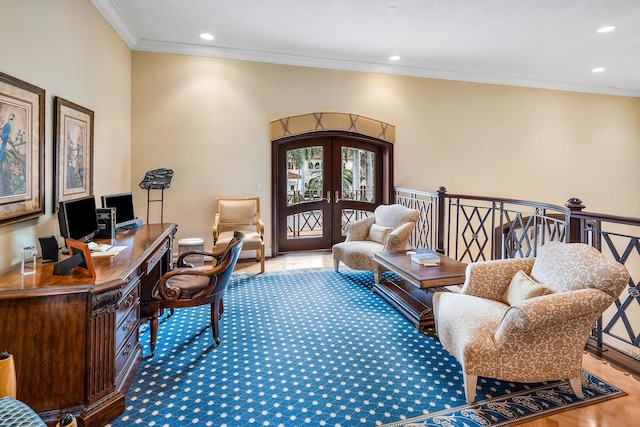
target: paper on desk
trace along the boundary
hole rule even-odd
[[[110,249],[102,251],[95,251],[91,253],[92,258],[93,257],[104,257],[113,256],[117,255],[120,251],[128,247],[126,246],[112,246]]]

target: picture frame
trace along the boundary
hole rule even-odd
[[[75,266],[75,270],[92,278],[96,277],[95,269],[88,244],[79,241],[71,238],[67,238],[66,241],[67,247],[69,251],[69,255],[74,256],[80,253],[84,261],[79,264]]]
[[[0,72],[0,226],[11,224],[35,218],[44,214],[45,208],[44,156],[45,148],[45,90]]]
[[[93,149],[94,127],[94,112],[60,97],[54,97],[54,155],[53,176],[54,198],[52,209],[53,213],[57,212],[60,202],[93,195]]]

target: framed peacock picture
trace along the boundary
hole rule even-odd
[[[44,214],[44,128],[45,90],[0,72],[0,225],[5,225],[34,218]]]

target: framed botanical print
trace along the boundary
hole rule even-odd
[[[5,225],[34,218],[44,214],[44,130],[45,90],[2,73],[0,73],[0,225]]]
[[[59,202],[93,195],[93,147],[94,125],[94,113],[90,110],[59,97],[54,97],[54,151],[55,155],[54,166],[54,195],[53,212],[57,211]]]

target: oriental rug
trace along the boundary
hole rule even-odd
[[[138,425],[153,426],[327,426],[340,427],[363,426],[503,426],[623,395],[622,391],[585,371],[583,381],[586,400],[576,399],[566,382],[523,384],[480,378],[476,395],[483,400],[473,405],[465,404],[461,368],[457,361],[443,349],[436,338],[416,331],[411,324],[371,290],[373,274],[346,269],[339,273],[324,268],[255,274],[234,274],[225,296],[225,312],[220,322],[221,344],[214,348],[209,323],[209,306],[179,310],[160,324],[155,357],[143,361],[127,394],[124,413],[106,426],[115,427]],[[140,336],[145,355],[149,355],[147,327],[143,325]]]

